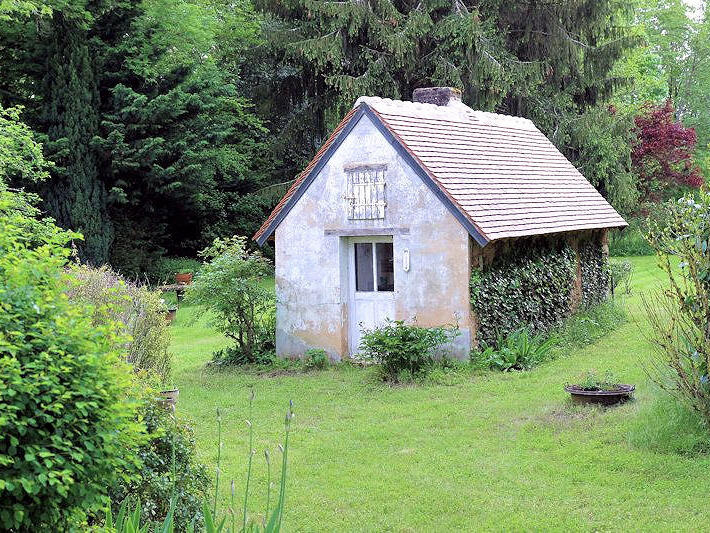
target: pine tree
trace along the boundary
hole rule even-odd
[[[106,206],[107,197],[105,187],[98,175],[96,155],[91,145],[92,138],[98,131],[98,96],[94,70],[90,57],[87,30],[77,21],[57,10],[52,16],[50,33],[46,40],[41,122],[48,139],[46,146],[49,158],[57,164],[52,171],[52,178],[44,189],[45,205],[60,226],[84,233],[84,241],[77,244],[81,259],[94,264],[102,264],[107,261],[113,234]]]
[[[126,272],[148,271],[159,255],[191,255],[219,236],[256,231],[268,208],[267,203],[247,196],[261,186],[267,165],[262,145],[266,132],[235,84],[228,79],[230,73],[220,69],[213,52],[217,28],[207,14],[212,12],[196,4],[172,0],[153,0],[149,2],[134,2],[107,13],[96,24],[101,62],[101,131],[96,143],[101,154],[101,171],[110,187],[110,214],[116,222],[116,242],[111,256],[112,264]]]
[[[624,3],[613,0],[416,0],[368,0],[352,2],[329,2],[314,0],[258,0],[257,5],[268,14],[271,52],[274,67],[261,74],[266,86],[259,95],[276,95],[265,109],[269,114],[283,117],[273,129],[281,135],[276,151],[282,150],[287,176],[304,164],[303,151],[313,154],[313,148],[360,95],[374,95],[407,100],[415,87],[446,85],[462,88],[464,101],[473,108],[525,116],[534,120],[560,148],[576,142],[571,130],[575,119],[607,98],[622,81],[611,74],[612,67],[623,52],[639,40],[629,35],[623,21]]]

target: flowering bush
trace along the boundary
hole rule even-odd
[[[687,196],[667,204],[669,225],[652,224],[647,237],[656,252],[659,264],[668,277],[670,287],[643,299],[652,327],[654,345],[659,356],[653,363],[657,378],[661,386],[678,393],[710,422],[710,300],[710,193],[703,191],[696,197]],[[677,258],[681,263],[676,266]]]
[[[97,326],[107,323],[119,324],[126,340],[122,340],[125,351],[125,360],[132,365],[136,372],[155,373],[163,383],[169,378],[171,367],[172,355],[169,351],[170,331],[165,316],[166,307],[161,298],[160,293],[127,281],[107,266],[96,268],[85,265],[74,265],[69,269],[70,281],[67,293],[71,300],[90,304],[92,311],[92,323]]]

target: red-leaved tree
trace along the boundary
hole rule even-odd
[[[640,179],[639,186],[643,199],[656,202],[664,199],[669,189],[680,186],[699,188],[703,183],[703,177],[693,158],[693,151],[697,140],[695,130],[683,126],[674,116],[674,108],[670,99],[662,105],[647,104],[640,115],[635,117],[635,129],[638,139],[631,155],[633,167]]]

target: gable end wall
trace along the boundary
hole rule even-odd
[[[454,357],[468,358],[471,340],[471,316],[468,293],[470,262],[469,235],[461,224],[387,141],[367,116],[363,116],[315,178],[275,231],[277,310],[277,354],[284,357],[300,357],[309,348],[323,348],[334,360],[348,355],[348,311],[349,289],[347,235],[393,235],[395,280],[395,319],[409,321],[415,318],[418,325],[427,326],[458,323],[462,333],[449,349]],[[385,220],[348,220],[345,201],[346,187],[345,167],[354,164],[387,164]],[[403,271],[402,258],[405,248],[410,251],[410,271]]]

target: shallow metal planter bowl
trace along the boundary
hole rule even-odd
[[[619,384],[615,390],[586,390],[576,385],[568,385],[564,387],[564,390],[570,393],[572,400],[578,403],[593,403],[605,405],[611,405],[626,401],[632,396],[635,386],[626,384]]]

